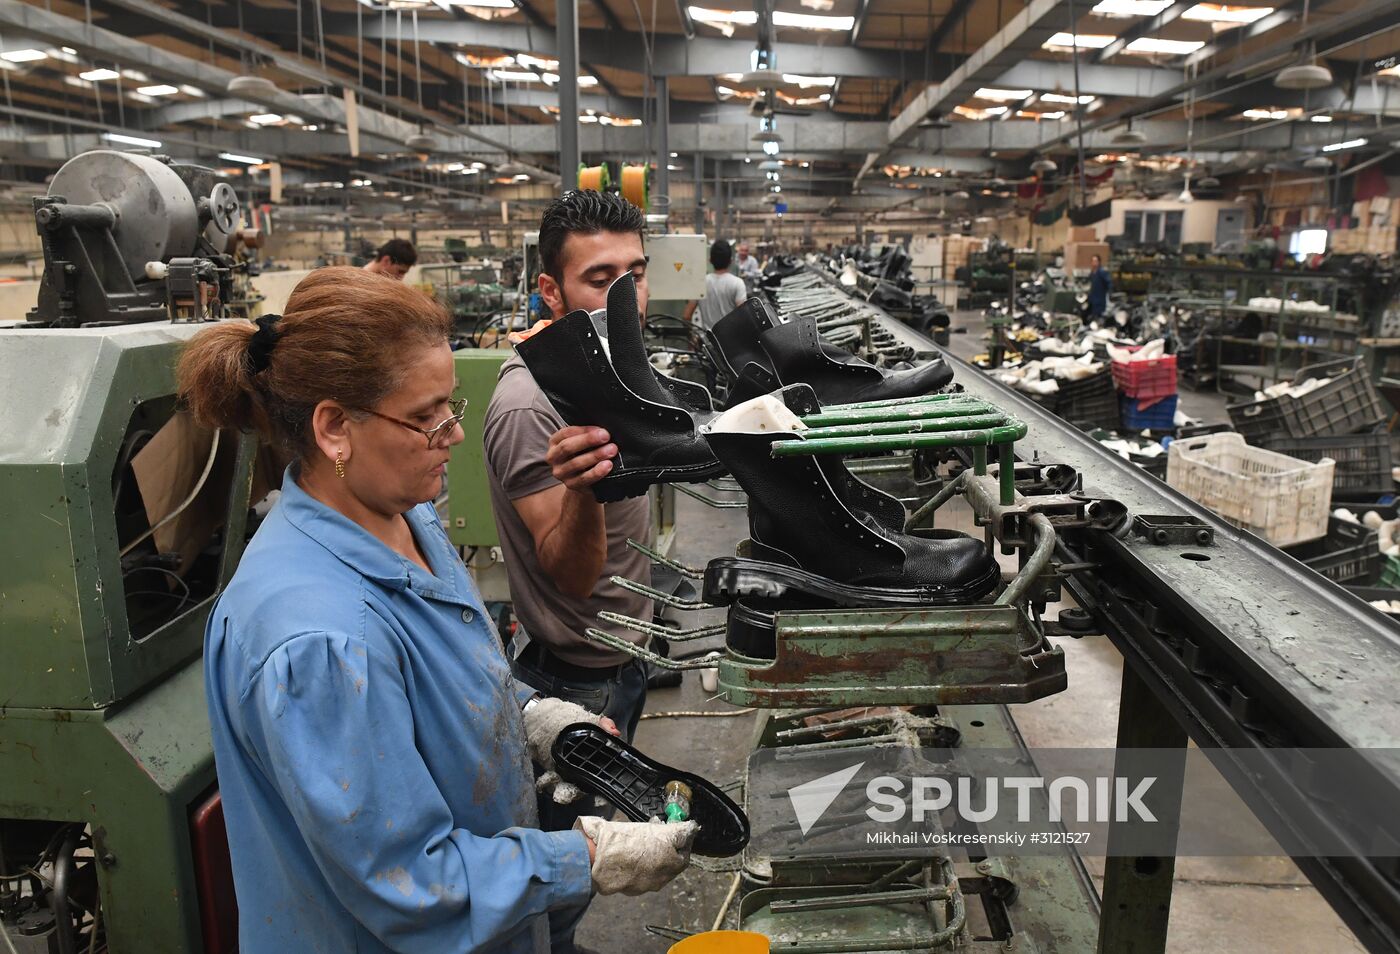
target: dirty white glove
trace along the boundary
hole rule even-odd
[[[591,871],[593,881],[598,893],[638,895],[659,890],[683,871],[689,863],[690,849],[698,828],[697,822],[663,823],[659,818],[652,818],[649,823],[613,822],[592,815],[577,819],[574,827],[594,842],[595,850]]]
[[[577,787],[560,779],[555,769],[552,756],[552,746],[561,731],[568,726],[580,722],[600,724],[600,717],[577,704],[552,697],[545,697],[539,699],[523,713],[529,752],[532,759],[544,771],[535,783],[539,791],[549,793],[554,803],[562,805],[574,802],[583,794]]]

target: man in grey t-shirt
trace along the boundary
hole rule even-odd
[[[516,676],[545,695],[569,700],[610,719],[630,741],[645,703],[647,673],[640,661],[585,640],[583,630],[591,625],[638,642],[644,638],[596,618],[601,609],[645,620],[651,613],[650,601],[611,583],[612,575],[649,582],[650,559],[625,545],[628,537],[646,542],[651,534],[650,505],[646,496],[600,505],[590,487],[609,473],[619,450],[602,427],[565,426],[521,360],[514,356],[503,365],[484,422],[484,450],[493,510],[499,532],[514,611],[530,640],[514,662]],[[643,213],[616,194],[577,191],[564,194],[546,209],[540,225],[540,295],[557,319],[575,310],[606,308],[607,288],[626,271],[634,275],[641,314],[647,303]],[[563,806],[544,798],[539,805],[542,829],[568,829],[579,815],[595,813],[588,798]],[[573,934],[583,908],[549,912],[552,954],[575,954]]]
[[[706,276],[706,293],[700,301],[687,304],[684,315],[685,319],[707,330],[745,301],[748,296],[746,285],[742,279],[728,271],[732,263],[732,249],[727,241],[720,239],[711,244],[710,261],[714,271]]]

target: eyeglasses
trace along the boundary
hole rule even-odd
[[[446,402],[453,415],[430,428],[425,429],[403,420],[366,408],[358,408],[364,412],[425,435],[428,449],[439,449],[443,448],[465,415],[465,409],[468,403],[467,399]]]

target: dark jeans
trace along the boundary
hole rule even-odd
[[[544,670],[541,665],[540,644],[528,643],[512,664],[516,677],[545,695],[576,703],[591,712],[611,718],[627,742],[633,739],[646,699],[646,668],[639,660],[631,660],[597,680],[565,679]],[[568,805],[558,805],[545,793],[538,800],[540,826],[543,831],[558,831],[570,829],[578,817],[603,813],[593,799],[585,796]],[[552,954],[574,954],[574,932],[587,908],[587,903],[578,907],[549,911]]]

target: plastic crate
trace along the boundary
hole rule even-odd
[[[1177,359],[1176,355],[1167,355],[1160,358],[1127,362],[1111,362],[1111,372],[1118,390],[1126,396],[1149,402],[1178,394]],[[1126,350],[1137,351],[1136,346]]]
[[[1169,448],[1167,483],[1218,514],[1229,523],[1252,532],[1279,547],[1324,537],[1328,527],[1334,467],[1330,459],[1310,464],[1269,450],[1249,446],[1240,434],[1223,433],[1173,441]]]
[[[1363,586],[1347,584],[1344,588],[1363,601],[1400,599],[1400,592],[1376,586]],[[1384,613],[1393,619],[1400,620],[1400,611],[1390,611],[1375,607],[1380,612]]]
[[[1378,585],[1382,588],[1393,590],[1400,590],[1400,560],[1392,556],[1386,556],[1383,563]]]
[[[1385,433],[1372,434],[1301,438],[1274,438],[1265,443],[1267,448],[1301,460],[1315,462],[1325,458],[1335,460],[1334,491],[1344,493],[1363,493],[1384,494],[1394,490],[1390,436]]]
[[[1378,547],[1378,536],[1376,531],[1358,523],[1333,516],[1329,518],[1327,535],[1324,539],[1290,548],[1289,553],[1320,574],[1337,583],[1372,584],[1378,579],[1384,558]]]
[[[1120,415],[1122,426],[1128,430],[1137,431],[1145,430],[1168,431],[1173,427],[1179,397],[1174,394],[1167,397],[1156,399],[1148,407],[1142,408],[1140,400],[1130,397],[1120,397]]]
[[[1323,385],[1300,397],[1284,396],[1226,407],[1235,428],[1252,444],[1262,445],[1276,438],[1301,438],[1349,434],[1370,430],[1385,420],[1387,416],[1378,394],[1359,363],[1349,359],[1344,362],[1334,362],[1299,371],[1294,377],[1294,383],[1301,383],[1340,370]]]
[[[1079,381],[1060,381],[1057,397],[1056,413],[1065,420],[1077,423],[1081,422],[1113,430],[1120,426],[1118,394],[1110,372],[1106,370]]]
[[[1386,420],[1387,414],[1376,390],[1363,369],[1358,368],[1339,375],[1324,385],[1284,405],[1284,415],[1287,433],[1294,437],[1342,435],[1370,430]]]

